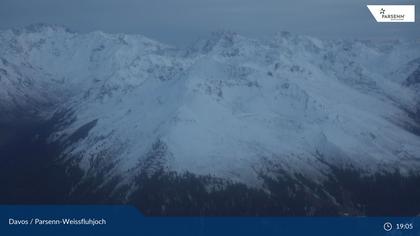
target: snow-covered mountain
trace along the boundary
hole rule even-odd
[[[390,42],[323,40],[283,32],[270,39],[252,39],[230,32],[217,32],[210,39],[199,41],[187,49],[178,49],[138,35],[109,34],[98,32],[83,34],[71,32],[61,27],[44,25],[35,25],[23,29],[1,31],[0,36],[0,120],[6,122],[24,115],[46,121],[54,117],[59,120],[48,140],[59,144],[63,147],[59,158],[81,168],[86,178],[97,173],[106,173],[105,182],[119,175],[121,184],[131,183],[138,173],[152,173],[157,170],[211,176],[256,187],[263,187],[262,175],[273,176],[280,171],[291,176],[298,174],[319,182],[325,180],[332,166],[356,168],[367,174],[397,170],[404,174],[420,170],[420,43],[413,41],[394,41]]]

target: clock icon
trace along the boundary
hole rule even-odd
[[[391,223],[389,222],[385,222],[387,223],[384,223],[383,227],[385,231],[389,232],[390,231],[391,231],[393,227]]]

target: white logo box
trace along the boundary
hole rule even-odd
[[[394,23],[409,22],[415,22],[415,5],[367,5],[367,6],[371,13],[373,15],[377,22],[390,22]]]

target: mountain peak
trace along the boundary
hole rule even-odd
[[[26,26],[22,28],[14,29],[13,31],[18,34],[25,33],[42,33],[50,31],[55,32],[59,32],[74,33],[74,31],[72,31],[66,27],[61,25],[56,24],[36,23],[35,24],[31,24]]]
[[[219,30],[211,33],[210,37],[198,40],[190,49],[189,51],[192,52],[196,52],[207,53],[211,51],[218,46],[224,47],[228,47],[233,45],[237,37],[240,35],[232,31],[226,30]]]

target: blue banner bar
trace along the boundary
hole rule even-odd
[[[78,236],[89,235],[153,235],[177,235],[188,236],[209,235],[220,236],[227,235],[232,236],[237,235],[244,236],[251,235],[255,236],[304,235],[332,235],[336,236],[357,235],[420,235],[419,217],[291,217],[150,217],[142,215],[136,208],[129,206],[104,206],[98,205],[90,206],[60,206],[0,206],[0,236],[19,235],[40,235],[44,236],[53,235],[74,235]]]

